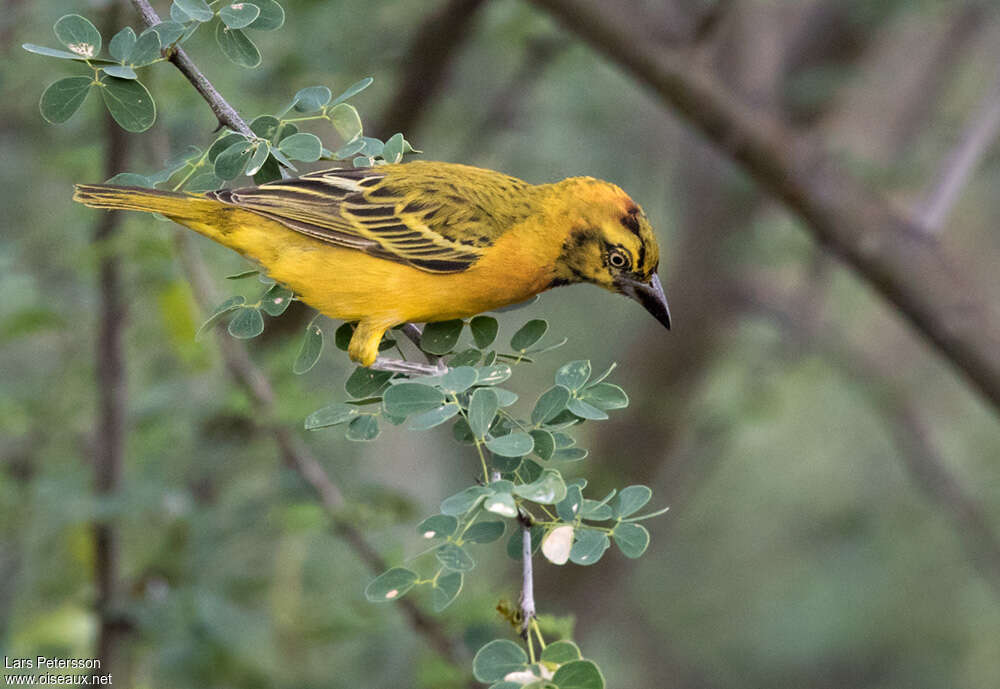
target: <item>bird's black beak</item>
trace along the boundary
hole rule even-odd
[[[637,301],[662,324],[669,330],[671,326],[671,318],[668,304],[660,281],[655,272],[650,280],[644,283],[637,280],[623,279],[619,284],[621,293]]]

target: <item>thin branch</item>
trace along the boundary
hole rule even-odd
[[[521,632],[526,639],[530,633],[531,625],[536,616],[536,607],[534,595],[531,526],[529,520],[522,516],[521,524],[522,532],[522,590],[520,601],[522,623]]]
[[[940,232],[950,212],[960,197],[962,191],[985,155],[1000,133],[1000,73],[997,79],[978,107],[963,133],[958,143],[949,155],[925,200],[919,205],[914,214],[917,221],[927,233],[932,234]]]
[[[841,257],[887,300],[965,376],[966,381],[1000,412],[1000,317],[980,289],[966,280],[973,273],[941,245],[926,236],[918,224],[863,183],[850,176],[817,143],[770,114],[746,104],[705,67],[694,62],[678,49],[636,41],[637,29],[630,24],[628,16],[593,0],[531,0],[633,75],[743,167],[802,220],[815,239]]]
[[[184,75],[209,105],[220,124],[246,136],[254,136],[247,123],[238,113],[221,95],[199,69],[180,46],[176,46],[169,54],[169,59]],[[139,13],[146,24],[151,27],[162,22],[160,17],[147,0],[131,0],[132,4]]]

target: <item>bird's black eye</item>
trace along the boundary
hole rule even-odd
[[[628,256],[622,251],[618,249],[613,249],[609,254],[608,259],[609,265],[617,269],[629,269],[631,262]]]

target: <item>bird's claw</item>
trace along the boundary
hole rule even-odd
[[[433,376],[442,375],[448,372],[449,368],[440,358],[433,364],[427,364],[396,359],[379,358],[369,367],[373,370],[386,371],[411,375]]]

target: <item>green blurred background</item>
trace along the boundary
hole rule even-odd
[[[322,83],[337,91],[370,74],[376,83],[355,99],[369,134],[385,139],[400,129],[426,157],[492,167],[537,183],[586,174],[618,183],[644,207],[664,247],[661,271],[677,324],[669,334],[633,304],[590,287],[556,289],[530,309],[502,317],[503,337],[531,316],[543,317],[571,343],[540,367],[538,391],[556,364],[576,357],[621,364],[615,378],[632,396],[632,407],[587,432],[591,455],[583,467],[595,494],[629,483],[648,483],[671,512],[651,523],[651,550],[635,563],[612,551],[594,568],[537,566],[539,611],[576,617],[576,638],[616,687],[737,688],[757,687],[994,689],[1000,685],[1000,435],[995,415],[870,288],[815,244],[794,218],[634,81],[529,3],[517,0],[285,0],[286,26],[259,38],[263,67],[243,71],[222,59],[208,31],[187,48],[222,93],[247,117],[279,110],[299,88]],[[305,484],[283,465],[246,396],[229,382],[213,339],[193,340],[201,317],[175,256],[172,226],[131,214],[111,243],[92,243],[97,214],[70,202],[72,182],[102,180],[107,132],[95,97],[65,126],[46,125],[37,112],[41,90],[73,67],[21,51],[21,42],[55,45],[50,28],[62,13],[80,12],[102,26],[110,3],[99,0],[5,0],[0,25],[0,205],[0,653],[92,657],[96,642],[93,520],[112,516],[120,534],[121,599],[115,609],[125,650],[114,684],[129,687],[465,687],[468,667],[448,668],[394,606],[369,605],[362,591],[371,574],[335,532]],[[815,132],[843,165],[901,205],[916,207],[967,127],[996,93],[1000,18],[994,2],[904,0],[621,0],[614,8],[638,19],[636,41],[690,44],[691,59],[710,66],[742,97]],[[417,551],[412,526],[473,477],[477,465],[442,429],[419,436],[391,427],[373,444],[350,444],[337,431],[299,432],[303,416],[340,397],[350,363],[331,347],[306,377],[291,374],[304,314],[292,312],[249,346],[277,389],[277,416],[314,451],[349,501],[345,512],[391,563]],[[122,255],[127,408],[123,490],[99,501],[93,492],[99,261],[109,249]],[[970,179],[941,237],[993,299],[999,298],[1000,159],[993,150]],[[177,71],[161,64],[147,80],[160,106],[153,132],[131,136],[130,171],[156,171],[172,150],[209,143],[215,118]],[[439,621],[465,655],[506,629],[493,606],[517,598],[517,565],[481,547],[483,562]],[[242,288],[221,278],[247,266],[238,255],[196,238],[220,294]],[[127,6],[121,21],[142,26]]]

